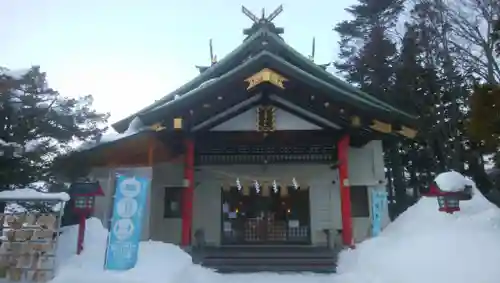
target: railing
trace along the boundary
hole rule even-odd
[[[223,238],[225,243],[240,244],[246,243],[250,244],[269,243],[310,243],[310,231],[309,226],[304,225],[300,226],[296,225],[293,220],[291,221],[278,221],[267,219],[251,218],[253,219],[234,220],[230,228],[226,226],[223,230]],[[289,223],[294,223],[293,226]]]

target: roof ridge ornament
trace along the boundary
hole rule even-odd
[[[261,28],[266,27],[272,32],[277,33],[275,34],[280,35],[284,33],[284,29],[276,27],[272,21],[279,15],[283,12],[283,5],[279,5],[273,12],[266,17],[264,7],[262,10],[262,14],[260,18],[258,17],[248,9],[244,6],[242,6],[242,13],[246,15],[249,19],[253,21],[252,27],[248,29],[244,29],[243,33],[248,36],[250,36],[254,33]]]

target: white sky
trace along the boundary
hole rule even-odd
[[[1,56],[0,65],[13,69],[38,65],[47,72],[50,85],[66,96],[93,94],[97,110],[112,113],[111,122],[127,116],[169,93],[198,74],[195,65],[209,65],[208,39],[213,38],[215,52],[219,59],[236,47],[243,40],[242,29],[252,26],[250,20],[240,12],[242,4],[259,16],[263,7],[269,13],[283,3],[284,11],[274,22],[285,29],[285,41],[305,55],[310,55],[312,38],[316,36],[316,58],[318,63],[328,63],[336,56],[338,36],[331,29],[336,23],[348,17],[343,9],[356,2],[352,0],[334,1],[329,0],[291,1],[262,0],[248,1],[216,0],[209,1],[193,0],[180,1],[164,0],[108,0],[104,1],[92,0],[81,1],[59,0],[28,0],[8,1],[0,1],[0,52]]]

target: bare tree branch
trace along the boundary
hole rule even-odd
[[[494,41],[491,36],[494,30],[493,22],[496,16],[500,14],[500,2],[496,0],[449,0],[446,4],[446,14],[447,20],[451,27],[451,44],[455,49],[456,54],[461,61],[465,62],[464,65],[468,70],[476,70],[476,75],[490,83],[498,83],[500,80],[500,64],[498,58],[495,57],[495,46]]]

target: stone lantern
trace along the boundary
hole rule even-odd
[[[430,197],[436,197],[440,211],[452,214],[453,213],[460,210],[460,201],[470,200],[472,197],[472,191],[473,185],[469,180],[459,173],[454,171],[450,171],[438,175],[430,186],[428,192],[422,195]]]

